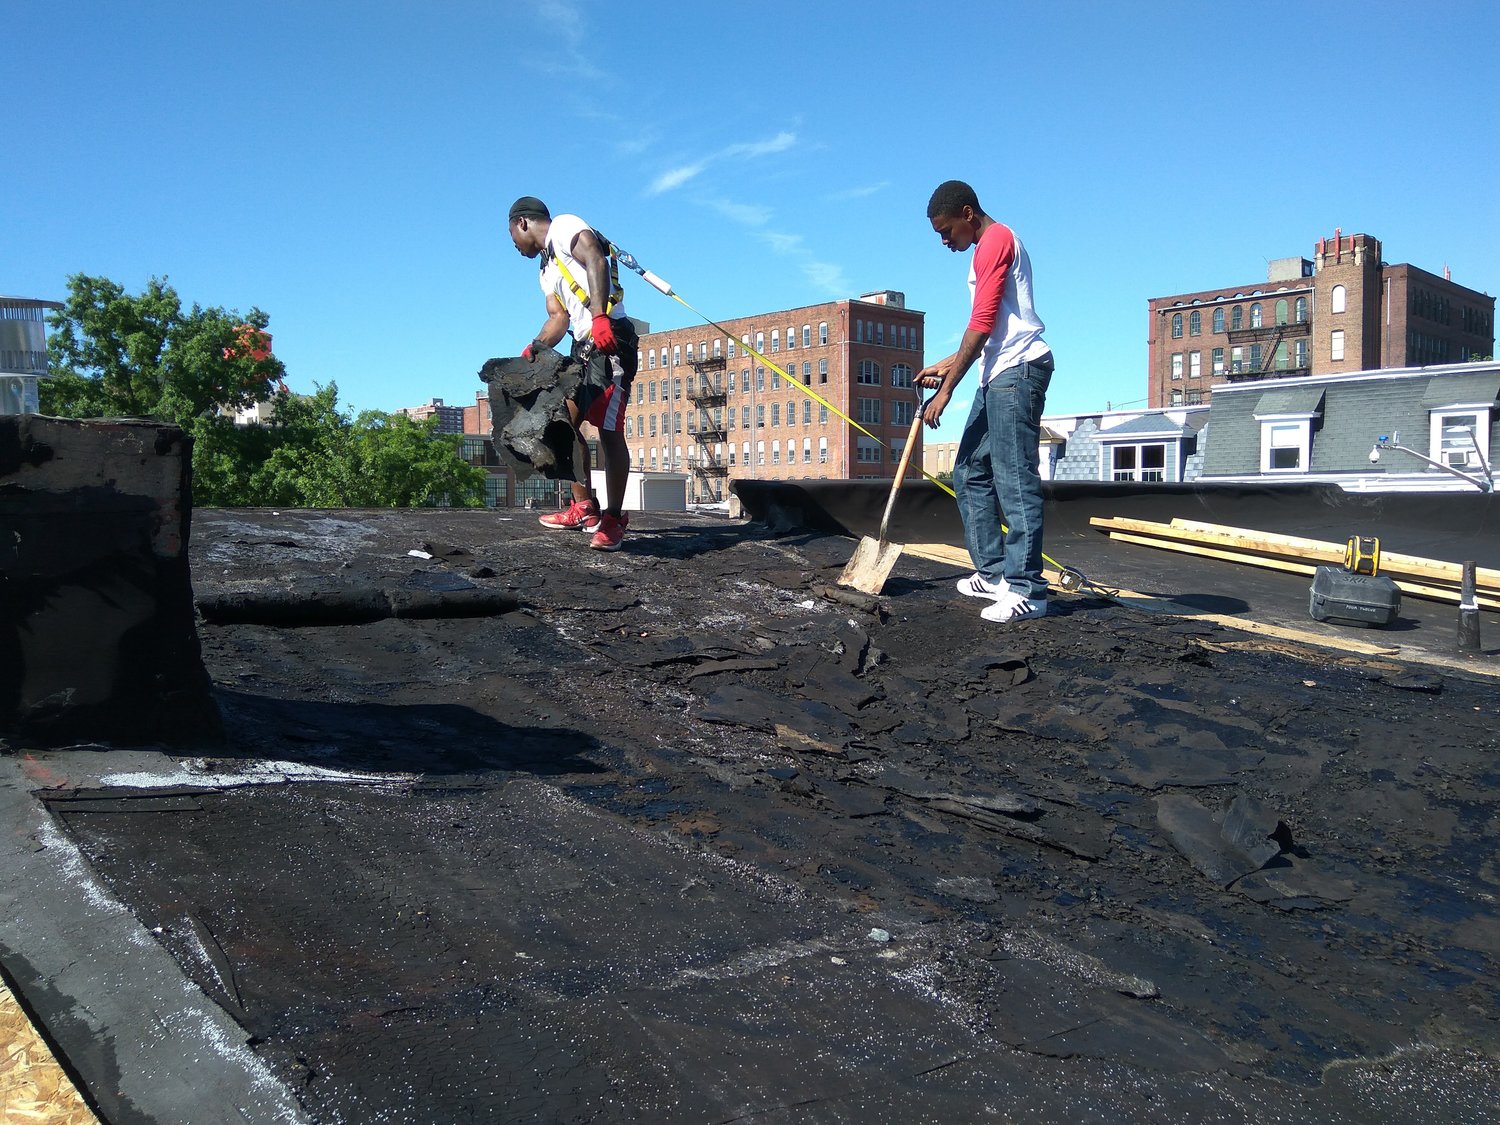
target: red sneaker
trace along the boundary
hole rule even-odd
[[[552,529],[594,530],[600,523],[600,515],[597,502],[591,499],[586,501],[573,501],[568,508],[563,511],[539,517],[539,522],[542,526]]]
[[[592,549],[610,551],[620,550],[624,532],[628,524],[628,516],[615,517],[605,512],[600,518],[599,526],[592,537],[589,545]]]

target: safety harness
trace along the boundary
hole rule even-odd
[[[620,282],[616,247],[597,230],[590,231],[602,247],[607,249],[610,267],[610,292],[606,302],[605,316],[623,299],[623,288]],[[567,267],[563,258],[550,245],[545,247],[541,256],[540,268],[543,272],[550,261],[555,261],[565,282],[578,300],[587,308],[589,301],[589,294],[579,283]]]

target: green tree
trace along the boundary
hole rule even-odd
[[[111,280],[78,274],[70,278],[64,308],[52,315],[49,348],[50,377],[41,384],[41,410],[69,417],[148,417],[176,424],[193,436],[194,503],[204,506],[371,507],[427,505],[479,506],[484,502],[486,473],[459,457],[460,436],[435,434],[436,418],[417,423],[402,415],[367,412],[354,419],[339,410],[334,384],[304,398],[285,393],[283,364],[271,354],[267,316],[256,308],[247,314],[193,305],[189,310],[165,280],[152,279],[141,294],[132,296]],[[277,404],[272,424],[237,426],[227,412],[269,399]]]
[[[436,434],[436,417],[416,422],[405,416],[368,411],[354,418],[337,408],[337,385],[331,384],[306,397],[293,396],[280,401],[274,421],[266,428],[273,436],[274,447],[249,482],[259,504],[296,507],[482,506],[487,473],[460,458],[461,435]]]
[[[152,278],[140,295],[129,295],[115,282],[78,273],[69,278],[65,306],[50,317],[49,366],[52,377],[41,384],[41,410],[67,416],[118,416],[154,418],[185,426],[192,420],[267,399],[284,376],[284,367],[264,345],[268,316],[256,308],[244,315],[219,308],[184,307],[176,291],[162,279]]]

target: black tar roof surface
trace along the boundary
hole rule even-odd
[[[14,863],[0,945],[6,969],[110,1121],[428,1121],[1489,1120],[1499,1099],[1497,699],[1493,682],[1459,672],[1252,639],[1209,622],[1126,609],[1095,596],[1058,597],[1053,617],[999,631],[951,590],[956,568],[903,558],[876,615],[819,596],[850,556],[849,539],[682,514],[634,513],[626,552],[600,555],[574,535],[543,531],[527,513],[198,511],[192,531],[198,597],[381,587],[445,593],[470,585],[516,598],[509,614],[319,625],[202,624],[199,631],[229,739],[194,756],[139,750],[25,752],[0,761]],[[1227,846],[1218,818],[1229,804],[1251,830]],[[1205,586],[1183,562],[1178,584]]]

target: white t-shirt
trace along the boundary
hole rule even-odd
[[[590,339],[593,316],[585,300],[580,300],[556,262],[561,258],[575,282],[587,293],[589,282],[587,268],[572,252],[573,243],[581,232],[592,229],[578,215],[563,214],[552,217],[544,245],[540,275],[540,284],[544,295],[557,297],[569,315],[570,327],[575,340]],[[625,315],[622,295],[610,311],[611,319],[622,319]],[[607,245],[601,248],[608,253]]]

